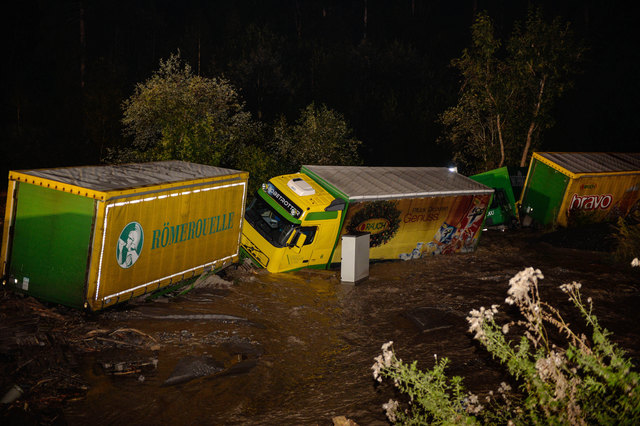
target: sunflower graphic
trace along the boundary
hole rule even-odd
[[[361,224],[372,219],[383,219],[389,224],[380,232],[370,234],[370,247],[376,247],[387,243],[397,233],[401,221],[400,216],[401,212],[397,208],[397,203],[390,201],[376,201],[367,203],[364,207],[355,213],[351,218],[347,226],[348,233],[356,233],[361,231]]]

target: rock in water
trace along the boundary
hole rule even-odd
[[[224,366],[209,356],[189,356],[178,361],[178,362],[171,375],[163,384],[163,386],[171,386],[188,382],[196,378],[214,374],[223,370]]]
[[[450,313],[440,309],[431,307],[417,307],[402,314],[407,318],[420,330],[424,332],[433,331],[452,327],[457,318]]]
[[[253,369],[258,363],[258,359],[247,359],[249,360],[242,361],[235,364],[230,367],[222,372],[216,375],[216,377],[233,376],[247,373]]]

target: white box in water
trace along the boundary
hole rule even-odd
[[[346,282],[355,283],[369,276],[369,257],[370,233],[362,233],[360,234],[348,234],[342,236],[341,281]]]

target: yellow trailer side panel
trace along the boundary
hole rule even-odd
[[[434,197],[365,202],[350,205],[344,224],[341,235],[357,232],[370,232],[370,259],[404,259],[417,258],[427,254],[442,254],[473,251],[477,244],[486,211],[491,194],[441,197]],[[341,248],[339,243],[332,259],[333,262],[341,262]]]
[[[144,293],[147,289],[154,290],[163,282],[170,280],[177,281],[187,274],[195,272],[205,267],[214,267],[238,255],[239,244],[246,190],[246,181],[205,187],[199,186],[192,188],[155,193],[149,196],[134,196],[107,202],[101,220],[99,244],[96,248],[99,252],[95,274],[96,280],[89,295],[92,305],[100,306],[114,302],[131,293]]]
[[[0,248],[0,259],[2,262],[2,268],[0,277],[4,277],[8,272],[8,257],[9,253],[10,231],[13,223],[14,205],[14,193],[16,189],[16,182],[12,180],[9,181],[5,210],[5,215],[3,227],[2,241],[2,245]]]
[[[567,226],[569,216],[573,214],[588,215],[590,220],[599,222],[627,216],[633,209],[637,209],[640,198],[640,174],[618,174],[614,175],[599,175],[583,176],[570,180],[557,217],[557,223],[563,226]]]

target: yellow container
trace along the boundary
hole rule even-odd
[[[237,261],[244,214],[248,173],[244,172],[178,161],[151,163],[22,171],[11,172],[2,247],[2,274],[4,283],[26,293],[42,299],[75,307],[83,307],[98,310],[177,282],[209,270],[215,270]]]
[[[521,214],[529,217],[542,225],[554,224],[567,226],[572,216],[592,222],[610,221],[629,215],[640,216],[640,154],[628,153],[570,153],[541,152],[533,154],[527,177],[520,200]]]

